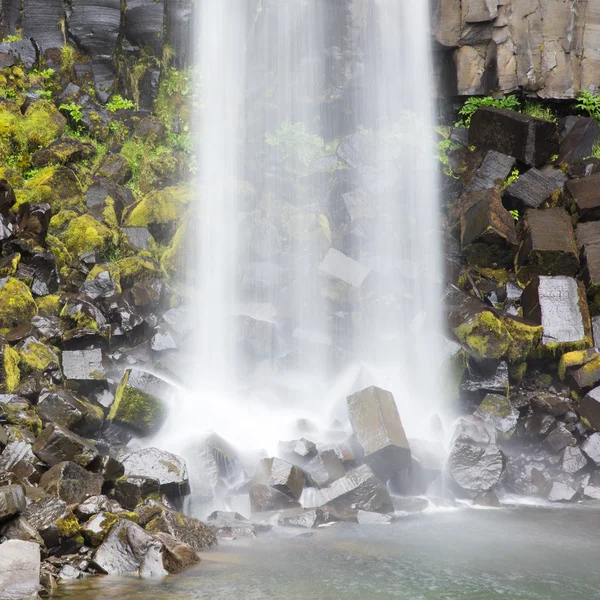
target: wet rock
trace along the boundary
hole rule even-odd
[[[190,490],[187,468],[184,459],[174,454],[154,448],[147,448],[127,455],[121,459],[126,476],[134,476],[151,477],[158,480],[160,484],[160,491],[170,496],[177,497],[189,494]]]
[[[42,475],[39,484],[45,491],[53,495],[57,496],[68,504],[79,504],[89,497],[98,495],[102,492],[103,479],[100,475],[89,472],[73,462],[64,461],[55,465],[47,472]]]
[[[94,183],[87,189],[85,203],[89,214],[99,221],[110,227],[114,227],[114,220],[120,221],[124,209],[132,201],[126,189],[102,178],[97,178]]]
[[[164,8],[164,1],[146,0],[129,0],[125,17],[124,32],[127,39],[133,46],[146,47],[150,47],[156,57],[162,56]]]
[[[494,151],[489,151],[484,158],[472,181],[469,185],[469,189],[474,190],[487,190],[497,187],[501,187],[511,172],[516,162],[514,158]]]
[[[62,356],[62,366],[65,379],[80,382],[101,381],[106,379],[106,375],[102,360],[102,351],[99,349],[81,350],[63,351]]]
[[[386,488],[367,465],[363,465],[349,472],[343,477],[335,481],[331,485],[316,492],[314,502],[316,507],[327,506],[337,511],[342,511],[349,507],[367,511],[384,513],[393,511],[393,502]]]
[[[128,245],[133,249],[137,251],[150,249],[151,246],[154,240],[149,230],[143,227],[126,227],[121,230],[124,235],[125,235]]]
[[[178,347],[173,337],[169,331],[159,326],[157,329],[155,334],[150,341],[150,347],[152,351],[159,352],[164,352],[172,350],[176,350]]]
[[[567,212],[561,208],[552,208],[544,210],[528,210],[520,226],[520,236],[522,241],[517,258],[517,277],[521,283],[527,283],[534,275],[561,275],[572,276],[576,275],[579,269],[579,258],[571,220]]]
[[[177,573],[190,566],[201,561],[195,550],[188,545],[176,539],[172,536],[165,533],[155,533],[154,538],[161,542],[164,547],[163,561],[165,569],[170,573]]]
[[[65,164],[92,157],[95,153],[94,147],[90,144],[85,144],[77,139],[69,137],[63,137],[56,140],[49,145],[36,151],[32,157],[31,161],[34,166],[39,168],[50,165]]]
[[[596,387],[585,395],[579,404],[578,409],[579,414],[588,421],[591,427],[595,430],[600,431],[600,387]]]
[[[63,461],[71,461],[82,467],[88,466],[99,454],[95,446],[87,440],[57,424],[49,424],[39,436],[32,448],[34,454],[41,460],[50,466],[54,466]]]
[[[38,543],[38,544],[43,545],[44,541],[33,526],[24,518],[20,516],[18,516],[5,523],[4,525],[0,526],[0,538],[4,538],[8,540],[18,540]]]
[[[553,416],[545,414],[541,412],[535,412],[531,419],[525,422],[525,429],[528,435],[535,436],[546,437],[556,423],[556,420]]]
[[[113,296],[117,293],[117,285],[108,271],[102,271],[97,274],[95,278],[85,281],[80,288],[80,294],[84,295],[91,300],[96,300],[100,298],[109,298]]]
[[[109,412],[108,421],[127,427],[142,435],[149,435],[159,430],[166,418],[166,410],[162,400],[169,390],[169,386],[166,382],[151,374],[135,369],[129,369],[125,373],[116,392],[114,401]]]
[[[486,190],[486,197],[469,208],[461,217],[461,246],[470,263],[486,266],[493,264],[501,266],[510,266],[513,262],[514,255],[517,249],[517,237],[514,219],[503,206],[498,190]]]
[[[157,478],[138,476],[123,476],[116,480],[114,489],[112,490],[111,495],[120,505],[129,510],[134,510],[138,504],[148,497],[154,495],[158,495],[160,490],[160,484]]]
[[[577,179],[572,179],[565,184],[565,189],[568,199],[574,210],[582,220],[597,220],[600,216],[600,197],[597,192],[600,181],[600,174],[595,174],[588,177]]]
[[[198,520],[177,512],[171,510],[164,511],[146,525],[146,531],[154,534],[163,533],[170,535],[179,541],[188,545],[195,550],[198,551],[216,544],[216,538],[210,527]]]
[[[594,462],[596,466],[600,466],[600,433],[595,433],[585,440],[585,441],[581,446],[582,451]]]
[[[552,430],[546,438],[545,442],[553,452],[559,452],[568,446],[574,446],[576,443],[576,439],[566,427],[563,423],[558,423],[556,427]]]
[[[531,398],[531,406],[535,409],[555,417],[559,417],[568,413],[571,409],[571,405],[568,399],[560,396],[557,396],[549,392],[536,392]]]
[[[51,48],[61,48],[64,44],[64,37],[59,27],[50,27],[49,23],[59,23],[64,17],[64,4],[59,0],[28,0],[27,3],[23,3],[22,24],[23,22],[23,39],[35,39],[36,46],[40,49],[42,53]]]
[[[395,519],[393,515],[360,510],[359,509],[356,513],[357,522],[361,525],[384,525],[391,524]]]
[[[580,449],[577,447],[573,447],[569,446],[564,449],[562,455],[562,469],[564,472],[573,474],[579,471],[587,465],[587,460]]]
[[[576,496],[577,492],[574,488],[560,481],[552,481],[549,485],[547,491],[547,499],[551,502],[569,502]]]
[[[464,443],[458,441],[454,446],[449,456],[447,465],[448,473],[451,479],[463,489],[469,492],[484,492],[493,488],[499,481],[504,471],[505,463],[503,453],[495,446],[482,447]]]
[[[461,442],[465,443],[470,442],[477,444],[484,444],[486,445],[495,443],[495,428],[486,422],[479,416],[469,416],[462,417],[457,421],[453,437],[453,443],[457,442]]]
[[[556,162],[560,164],[574,165],[591,156],[594,145],[600,137],[600,128],[594,118],[589,117],[587,118],[578,118],[568,132],[561,141],[559,157]]]
[[[335,450],[331,449],[319,453],[307,463],[305,464],[304,469],[309,476],[311,481],[319,487],[324,487],[336,480],[344,476],[346,472],[343,462]]]
[[[587,245],[600,243],[600,221],[593,221],[589,222],[579,222],[576,229],[576,234],[577,246],[579,250],[583,249]]]
[[[242,315],[237,317],[238,329],[241,346],[248,357],[254,361],[259,361],[273,357],[277,342],[277,333],[275,324],[269,321],[252,318],[248,316]]]
[[[469,131],[469,144],[473,145],[482,150],[494,150],[503,154],[514,157],[519,161],[529,166],[538,167],[546,163],[555,154],[559,152],[559,144],[556,124],[504,109],[483,107],[477,110],[471,120]]]
[[[88,498],[76,507],[75,512],[78,517],[82,520],[86,520],[94,515],[102,512],[109,513],[118,513],[124,511],[116,500],[109,499],[106,495],[97,495]]]
[[[546,201],[550,200],[559,188],[555,180],[547,176],[536,168],[532,168],[525,173],[521,175],[510,185],[506,188],[503,198],[507,201],[511,208],[523,210],[540,208]]]
[[[306,477],[304,472],[298,467],[280,459],[276,458],[267,458],[260,461],[257,467],[255,475],[252,482],[253,486],[260,485],[266,485],[275,489],[295,499],[299,499],[306,483]]]
[[[0,545],[0,582],[0,597],[8,600],[12,599],[21,600],[38,598],[38,592],[40,588],[40,544],[18,540],[9,540]]]
[[[81,435],[92,435],[98,432],[103,423],[103,415],[100,408],[90,403],[83,401],[67,390],[62,389],[55,392],[45,392],[40,395],[37,407],[38,413],[44,423],[54,422]]]
[[[395,511],[400,513],[413,514],[422,512],[429,506],[429,502],[427,499],[420,497],[408,497],[392,496]]]
[[[500,507],[501,504],[496,494],[492,491],[488,491],[483,493],[476,496],[473,500],[473,505],[477,506],[496,507]]]
[[[509,373],[508,364],[504,361],[495,362],[491,360],[489,363],[481,364],[471,361],[475,364],[469,364],[467,372],[464,375],[459,387],[461,393],[461,397],[467,397],[477,403],[488,393],[493,393],[506,396],[509,389]]]
[[[300,503],[293,497],[265,484],[256,484],[251,487],[249,494],[252,513],[256,513],[290,508],[295,507],[299,507]]]
[[[523,313],[525,318],[535,323],[543,326],[542,346],[549,350],[558,349],[564,351],[592,346],[590,318],[583,286],[574,279],[569,277],[551,277],[541,276],[533,279],[525,289],[522,298]]]
[[[327,254],[319,266],[320,271],[334,278],[342,281],[352,287],[359,288],[368,276],[370,269],[351,258],[343,254],[334,248],[330,248]]]
[[[584,267],[582,275],[590,298],[596,296],[600,290],[600,245],[596,244],[586,244],[583,249],[583,257]]]
[[[47,548],[55,548],[64,543],[70,538],[77,535],[80,529],[79,524],[75,516],[64,501],[57,498],[43,498],[28,505],[22,515],[35,529],[42,538]]]
[[[10,485],[8,486],[0,487],[0,523],[3,523],[11,519],[21,513],[26,508],[26,502],[23,488],[19,485]]]
[[[5,472],[9,472],[13,473],[20,479],[27,479],[32,477],[36,478],[38,461],[35,455],[33,454],[31,445],[25,441],[11,441],[6,446],[0,455],[0,473]]]
[[[316,528],[326,524],[338,521],[332,512],[318,508],[314,509],[305,509],[300,508],[296,509],[283,510],[279,517],[278,524],[285,527]]]
[[[96,547],[100,546],[106,537],[108,532],[113,524],[117,521],[118,517],[117,515],[104,512],[99,512],[91,517],[82,527],[82,534],[87,544],[92,547]]]
[[[567,175],[572,178],[576,179],[585,177],[589,177],[599,172],[600,172],[600,159],[589,157],[572,166],[567,169]]]
[[[19,206],[18,227],[20,236],[32,239],[42,244],[45,243],[48,228],[52,214],[51,208],[49,204],[32,204],[27,202]]]
[[[292,463],[303,465],[317,455],[317,448],[314,443],[304,438],[299,439],[286,442],[281,441],[278,445],[278,450],[282,457]]]
[[[92,56],[111,56],[115,51],[121,23],[121,6],[119,0],[107,0],[100,4],[93,0],[82,0],[67,13],[67,27],[77,46]]]
[[[474,414],[493,426],[496,432],[496,438],[499,440],[511,438],[515,431],[519,417],[519,413],[512,405],[510,401],[507,397],[496,394],[487,394]]]
[[[207,519],[210,528],[219,540],[231,540],[239,538],[255,538],[258,533],[270,531],[273,527],[267,524],[253,523],[237,512],[232,512],[214,511]]]
[[[358,442],[363,450],[366,462],[380,479],[387,480],[399,472],[410,467],[410,449],[395,402],[393,395],[388,391],[375,387],[369,387],[347,398],[350,421]]]

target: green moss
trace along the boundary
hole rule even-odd
[[[65,244],[56,237],[52,235],[47,235],[46,242],[51,252],[55,255],[58,268],[61,269],[65,267],[69,267],[72,263],[72,257]],[[72,212],[70,211],[61,211],[64,212]],[[62,224],[66,226],[66,222]]]
[[[116,213],[114,207],[114,200],[108,196],[105,201],[106,205],[103,211],[103,222],[111,229],[116,230],[118,227],[118,221]]]
[[[66,124],[66,120],[50,100],[40,100],[29,106],[21,122],[20,134],[24,136],[29,144],[35,146],[46,146],[58,137],[64,131]]]
[[[561,380],[565,380],[567,369],[584,365],[592,360],[597,355],[593,349],[587,349],[585,350],[577,350],[565,353],[561,356],[558,367],[558,373]]]
[[[21,257],[21,253],[15,253],[14,255],[8,264],[0,269],[0,277],[2,278],[11,276],[15,275],[19,265]]]
[[[0,280],[0,328],[13,328],[23,323],[29,322],[33,316],[37,314],[37,306],[28,287],[20,281],[10,277]]]
[[[499,359],[504,356],[510,347],[511,337],[502,322],[489,311],[484,311],[476,315],[470,322],[464,323],[453,330],[458,340],[469,349],[471,354],[478,359],[484,359],[488,358]]]
[[[512,363],[509,367],[509,376],[510,380],[513,384],[517,385],[521,383],[527,371],[527,361]]]
[[[30,370],[35,371],[35,370],[43,372],[50,367],[58,367],[58,359],[56,353],[51,349],[41,342],[32,338],[27,340],[25,345],[19,352],[21,360]]]
[[[155,278],[162,279],[163,273],[157,264],[152,260],[139,257],[129,257],[118,261],[117,266],[119,270],[121,285],[125,288],[130,287],[137,282],[145,283]]]
[[[521,362],[526,360],[537,348],[541,341],[544,329],[540,326],[531,325],[515,319],[507,318],[503,321],[511,339],[507,354],[507,358],[512,362]]]
[[[12,393],[16,390],[20,383],[19,355],[17,351],[5,344],[3,355],[4,381],[5,392]]]
[[[48,202],[56,214],[63,209],[75,209],[81,213],[86,209],[83,200],[83,190],[80,182],[73,170],[67,167],[48,166],[38,171],[25,185],[25,195],[18,201],[41,202]]]
[[[115,234],[108,228],[90,215],[83,215],[71,220],[65,230],[57,236],[65,245],[68,251],[75,256],[80,257],[87,252],[94,251],[101,253],[108,244],[114,242]]]
[[[61,306],[60,295],[50,295],[46,296],[35,298],[35,300],[39,313],[48,316],[58,316],[61,310]]]
[[[65,328],[84,329],[98,331],[99,329],[98,325],[94,318],[82,311],[74,313],[70,310],[69,306],[65,305],[60,314],[61,319]]]
[[[70,538],[76,536],[80,533],[81,528],[78,521],[71,511],[68,511],[68,514],[64,517],[60,518],[56,520],[57,531],[59,536],[63,538]]]
[[[20,406],[15,406],[8,404],[2,404],[8,423],[15,425],[29,431],[38,437],[42,430],[42,422],[31,406],[27,405],[26,407]]]
[[[191,201],[191,189],[182,185],[181,187],[172,187],[152,192],[146,196],[129,210],[124,222],[124,226],[131,227],[148,227],[153,233],[157,229],[164,231],[167,238],[172,237],[184,213],[186,205]]]
[[[130,373],[128,370],[123,378],[116,392],[114,401],[109,412],[108,420],[117,422],[143,433],[155,432],[160,426],[164,420],[165,414],[165,407],[159,399],[149,394],[128,385]]]
[[[65,230],[68,225],[72,220],[76,219],[79,215],[78,213],[67,209],[65,209],[60,211],[51,218],[49,226],[49,231],[57,241],[62,244],[62,247],[67,248],[55,236]]]
[[[116,287],[116,292],[121,294],[121,275],[120,270],[118,264],[110,263],[102,263],[93,267],[86,278],[88,281],[96,279],[100,274],[104,272],[108,272],[111,280],[115,283]]]
[[[169,246],[164,252],[161,258],[161,267],[170,282],[182,277],[183,271],[182,267],[185,256],[187,240],[188,225],[188,221],[186,218],[178,229]]]

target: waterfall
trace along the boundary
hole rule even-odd
[[[192,331],[186,361],[182,360],[182,387],[159,443],[195,462],[189,447],[206,430],[214,431],[239,449],[275,452],[278,440],[301,436],[299,425],[310,423],[319,442],[348,432],[345,396],[369,384],[392,390],[409,437],[428,437],[431,416],[444,409],[440,380],[441,300],[441,257],[430,76],[431,68],[428,3],[374,0],[196,0],[197,70],[201,90],[195,102],[197,171],[196,198],[188,232],[188,290]]]

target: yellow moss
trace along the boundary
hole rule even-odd
[[[89,315],[82,311],[72,314],[69,313],[67,304],[60,313],[60,317],[63,321],[63,325],[67,328],[89,329],[96,331],[99,329],[96,321]]]
[[[521,383],[527,371],[527,362],[523,361],[523,362],[512,363],[509,367],[509,374],[511,382],[517,385]]]
[[[29,289],[25,284],[14,278],[9,277],[0,281],[0,328],[14,328],[22,323],[29,322],[34,315],[37,314],[37,307]]]
[[[6,277],[10,276],[15,275],[19,265],[21,257],[21,253],[15,253],[15,254],[9,263],[4,267],[0,269],[0,277]]]
[[[70,221],[66,229],[56,237],[65,244],[69,252],[78,257],[90,251],[102,252],[107,245],[115,240],[115,234],[108,228],[90,215],[82,215]]]
[[[120,286],[121,277],[120,270],[118,264],[112,263],[103,263],[94,266],[87,276],[87,280],[93,280],[97,278],[100,273],[104,272],[108,272],[111,279],[115,284],[117,293],[121,293],[121,284]]]
[[[544,329],[540,326],[530,325],[524,322],[511,318],[507,318],[503,321],[511,339],[507,354],[507,358],[512,362],[520,362],[526,360],[536,349],[539,345],[541,341]]]
[[[183,273],[182,266],[185,254],[188,225],[187,218],[179,227],[169,246],[164,252],[161,258],[161,267],[165,274],[170,280],[175,279]]]
[[[118,222],[116,213],[114,207],[114,200],[108,196],[105,201],[106,205],[103,211],[103,222],[110,228],[114,230],[118,229]]]
[[[495,282],[500,285],[505,285],[510,279],[510,275],[506,269],[495,269],[479,267],[475,267],[475,270],[483,277],[487,279]]]
[[[16,390],[20,383],[19,355],[17,351],[5,344],[4,349],[4,368],[5,380],[4,385],[7,393],[12,393]]]
[[[169,226],[174,228],[182,217],[186,206],[191,201],[191,191],[188,187],[182,186],[180,187],[172,187],[156,191],[150,193],[134,206],[125,218],[124,226],[134,227]]]
[[[66,119],[58,110],[51,101],[42,99],[29,106],[21,122],[21,133],[31,145],[38,146],[45,146],[49,144],[58,137],[64,131],[66,124]]]
[[[488,311],[483,311],[475,316],[470,322],[464,323],[455,328],[454,332],[458,340],[469,349],[474,356],[479,359],[484,359],[488,358],[499,359],[505,355],[510,346],[511,338],[507,330],[501,321]]]
[[[157,264],[153,260],[136,257],[130,257],[120,260],[117,264],[120,275],[121,285],[126,288],[131,286],[136,282],[146,283],[152,279],[157,278],[162,279],[163,273]]]
[[[69,167],[47,166],[41,170],[25,184],[25,200],[31,202],[48,202],[55,213],[66,208],[76,209],[82,213],[85,209],[83,201],[83,189],[74,172]]]
[[[48,316],[57,316],[60,312],[61,306],[60,299],[60,295],[46,295],[48,296],[39,297],[35,299],[36,304],[38,308],[38,313]]]
[[[20,350],[21,361],[31,370],[44,371],[51,366],[57,367],[58,365],[56,353],[44,344],[34,339],[30,339],[27,343],[25,347]]]
[[[79,216],[78,213],[71,210],[62,210],[51,218],[49,226],[49,231],[53,234],[57,234],[64,230],[71,221]]]
[[[76,518],[70,510],[65,517],[60,518],[56,520],[57,531],[59,536],[63,538],[70,538],[75,536],[80,533],[80,527],[79,523]]]
[[[597,355],[593,349],[587,349],[585,350],[579,350],[568,352],[562,355],[558,367],[558,373],[561,380],[565,380],[567,369],[584,365],[592,360]]]

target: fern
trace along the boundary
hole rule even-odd
[[[585,89],[580,91],[577,97],[577,101],[575,108],[593,118],[600,123],[600,95]]]
[[[499,99],[491,96],[481,97],[474,97],[468,98],[462,108],[460,109],[459,114],[462,118],[456,126],[469,127],[473,115],[480,107],[488,107],[501,108],[518,111],[522,108],[519,100],[515,95],[511,96],[509,95]]]

